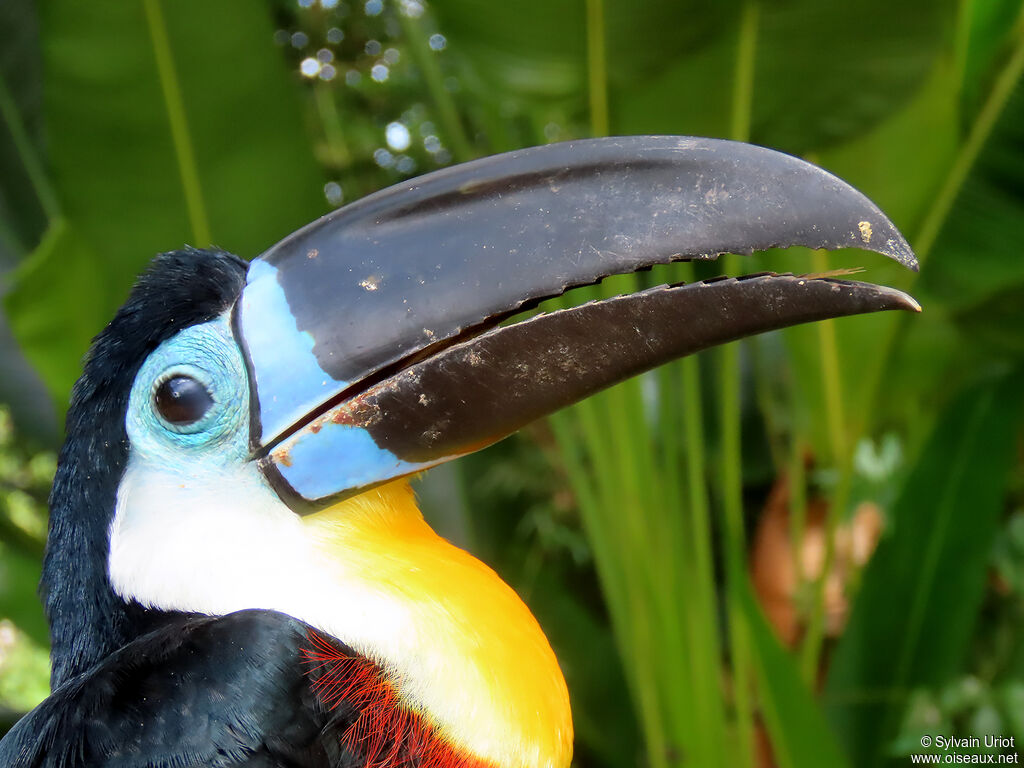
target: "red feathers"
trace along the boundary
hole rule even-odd
[[[313,682],[313,689],[322,703],[332,710],[342,706],[353,711],[354,722],[345,732],[342,740],[344,747],[358,757],[360,768],[495,768],[492,764],[462,751],[450,743],[420,714],[413,712],[401,703],[392,686],[376,664],[339,646],[329,638],[311,630],[308,637],[312,648],[302,650],[304,661],[310,668],[308,672]]]

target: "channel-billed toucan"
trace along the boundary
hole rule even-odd
[[[500,326],[502,320],[570,288],[661,263],[792,245],[873,250],[917,268],[907,242],[873,204],[843,181],[798,159],[742,143],[675,137],[633,137],[574,142],[515,152],[445,169],[367,197],[298,231],[249,263],[225,253],[189,249],[157,256],[111,323],[97,336],[73,395],[51,500],[51,520],[42,588],[52,633],[52,694],[0,743],[3,766],[455,768],[567,768],[571,759],[572,729],[566,686],[547,640],[523,602],[488,567],[434,534],[423,520],[404,477],[500,440],[529,421],[671,359],[742,336],[816,319],[891,309],[918,309],[913,299],[894,289],[824,277],[763,274],[646,290]]]

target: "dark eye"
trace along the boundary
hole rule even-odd
[[[194,423],[203,417],[213,404],[213,398],[203,384],[190,376],[178,375],[167,379],[158,386],[154,396],[155,406],[160,415],[168,422],[175,425],[186,425]]]

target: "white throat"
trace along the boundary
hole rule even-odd
[[[115,592],[150,608],[221,615],[249,608],[277,610],[300,619],[345,641],[359,651],[358,627],[380,623],[390,633],[409,628],[399,611],[384,612],[379,604],[370,610],[366,594],[343,582],[343,564],[326,560],[310,539],[301,519],[282,503],[253,465],[240,466],[233,475],[220,466],[210,479],[178,476],[131,461],[119,490],[117,512],[111,527],[109,573]],[[345,615],[352,616],[346,636],[337,633]]]

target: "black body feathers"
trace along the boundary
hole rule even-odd
[[[0,746],[0,762],[7,768],[69,768],[88,765],[109,768],[304,768],[351,767],[362,763],[343,751],[341,734],[350,726],[353,713],[330,712],[316,699],[299,649],[307,640],[307,627],[295,619],[270,611],[243,611],[224,617],[180,617],[116,651],[84,673],[71,678],[17,725]]]

